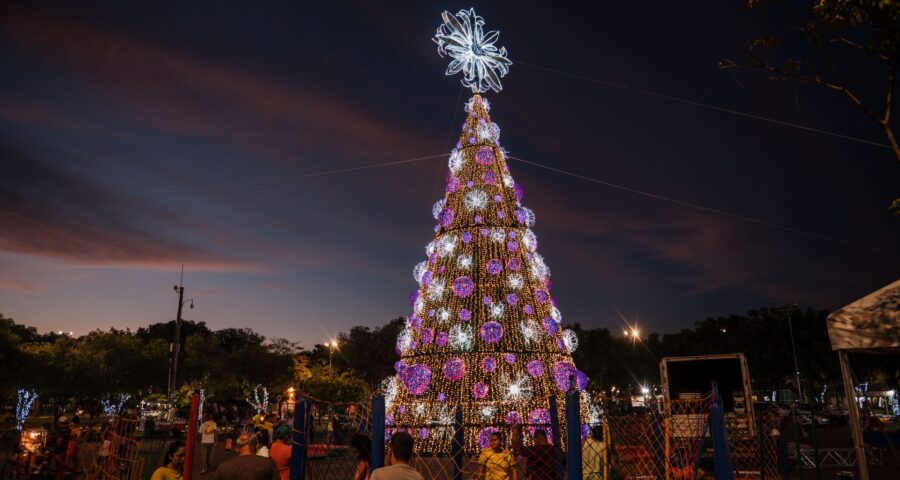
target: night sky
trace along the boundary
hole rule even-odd
[[[468,96],[429,41],[445,9],[455,11],[471,4],[293,2],[248,6],[154,2],[2,6],[0,19],[0,312],[40,329],[85,333],[95,328],[133,328],[174,318],[180,265],[184,263],[186,292],[198,305],[185,316],[214,328],[245,327],[310,346],[354,325],[379,325],[408,312],[407,294],[416,287],[411,272],[433,235],[432,203],[443,195],[446,155],[456,142]],[[839,95],[803,85],[770,81],[758,72],[718,70],[718,59],[740,56],[742,42],[785,29],[783,17],[768,11],[748,11],[743,1],[711,1],[701,5],[666,2],[595,2],[546,8],[547,2],[474,4],[514,61],[501,94],[487,93],[503,144],[514,157],[657,195],[812,234],[800,233],[631,193],[511,160],[509,168],[526,193],[522,203],[535,211],[539,249],[553,272],[554,291],[565,321],[620,331],[625,317],[645,331],[674,331],[704,318],[789,302],[833,310],[896,279],[900,270],[900,220],[886,210],[897,195],[900,166],[887,148],[776,124],[548,71],[552,70],[884,143],[877,127]],[[877,99],[883,76],[862,61],[852,67],[866,98]],[[432,157],[373,169],[355,168]]]

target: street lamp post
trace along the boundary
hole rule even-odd
[[[334,350],[338,347],[338,343],[336,341],[332,340],[332,341],[326,343],[326,344],[329,348],[329,369],[333,368],[332,367],[332,359]]]
[[[179,294],[179,303],[177,312],[173,342],[170,346],[171,355],[170,362],[170,368],[167,392],[167,402],[171,404],[173,390],[177,388],[177,380],[178,358],[181,350],[180,337],[180,332],[182,320],[182,311],[185,304],[189,304],[190,309],[194,309],[194,303],[193,299],[184,300],[184,285],[174,285],[174,290]]]
[[[799,309],[797,304],[792,304],[781,308],[778,310],[785,313],[787,317],[793,357],[798,394],[801,403],[803,403],[803,393],[801,385],[800,376],[796,351],[792,327],[791,314]]]

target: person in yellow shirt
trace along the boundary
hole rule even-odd
[[[481,465],[480,474],[480,480],[518,480],[518,472],[515,457],[510,451],[503,448],[502,436],[500,432],[495,432],[490,435],[489,446],[487,449],[483,450],[478,459],[478,464]]]
[[[181,480],[185,451],[185,442],[181,441],[173,441],[168,448],[165,457],[165,464],[154,471],[151,480]]]

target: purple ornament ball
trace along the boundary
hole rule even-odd
[[[498,343],[501,339],[503,335],[503,329],[501,324],[495,321],[491,321],[482,325],[480,329],[480,337],[487,343]]]
[[[427,389],[431,380],[432,374],[429,368],[423,364],[414,364],[405,369],[401,376],[404,384],[412,395],[418,396],[424,393]]]
[[[536,378],[541,376],[544,372],[544,363],[540,360],[535,359],[530,361],[526,364],[526,368],[528,372],[531,376]]]
[[[488,386],[483,382],[476,382],[473,386],[473,396],[477,399],[482,399],[486,397],[488,392]]]
[[[453,357],[444,362],[443,369],[444,377],[449,380],[454,381],[462,379],[466,373],[466,368],[464,360],[458,357]]]
[[[490,165],[494,162],[495,158],[493,150],[491,147],[481,147],[476,152],[475,159],[478,164],[486,166]]]
[[[492,275],[497,275],[501,273],[503,269],[503,265],[501,261],[496,259],[492,259],[487,262],[486,267],[487,272]]]
[[[558,330],[558,325],[553,319],[549,317],[545,317],[542,321],[543,326],[548,336],[554,336]]]
[[[453,209],[449,208],[444,208],[439,214],[439,221],[441,226],[445,228],[450,226],[452,224],[455,217],[455,213]]]
[[[497,367],[497,362],[493,357],[487,356],[489,357],[484,357],[481,363],[481,366],[484,371],[488,373],[491,373],[495,371]]]
[[[473,281],[470,277],[466,276],[462,276],[455,279],[452,283],[452,288],[454,293],[457,297],[464,298],[470,296],[474,291],[475,285]]]

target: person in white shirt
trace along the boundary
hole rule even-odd
[[[606,454],[603,439],[603,433],[602,426],[593,426],[590,435],[582,442],[582,476],[583,480],[603,480],[604,476]]]
[[[209,412],[204,415],[204,422],[200,425],[201,441],[201,461],[202,469],[201,473],[206,473],[210,470],[216,441],[217,426]]]
[[[397,432],[392,435],[390,442],[390,449],[388,459],[388,466],[379,468],[374,470],[371,475],[370,480],[424,480],[422,475],[415,469],[408,464],[412,457],[414,442],[412,436],[405,432]]]

